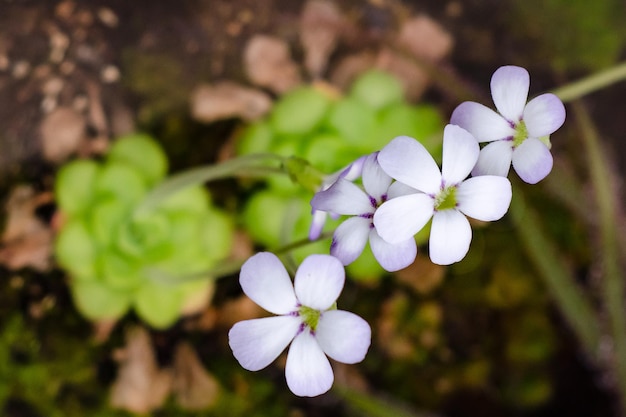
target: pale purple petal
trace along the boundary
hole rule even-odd
[[[284,266],[275,254],[267,252],[261,252],[251,257],[243,264],[240,274],[240,284],[245,294],[256,303],[269,312],[276,314],[286,314],[295,310],[297,303],[292,282]]]
[[[443,137],[442,177],[446,186],[458,184],[467,177],[476,163],[480,151],[478,143],[474,137],[464,129],[456,125],[449,124],[445,127]]]
[[[369,324],[362,318],[350,312],[339,310],[330,310],[323,313],[318,323],[316,331],[316,337],[319,344],[323,351],[331,358],[339,362],[350,364],[361,362],[365,357],[371,342],[371,330]]]
[[[374,208],[369,198],[361,188],[349,181],[339,178],[338,181],[326,190],[316,193],[311,201],[311,205],[313,209],[345,215],[355,215],[374,212]]]
[[[529,136],[536,138],[549,135],[561,127],[565,120],[565,108],[561,100],[554,94],[547,93],[539,96],[531,100],[526,106],[523,116]]]
[[[412,236],[405,241],[393,244],[387,242],[379,236],[375,229],[369,231],[369,241],[372,252],[375,258],[382,267],[387,271],[392,272],[397,271],[406,267],[413,263],[417,254],[417,248],[415,240]]]
[[[433,158],[423,145],[416,140],[406,136],[401,136],[395,138],[381,150],[378,156],[378,161],[384,171],[393,178],[420,191],[433,194],[437,192],[441,184],[441,174],[439,168]]]
[[[287,384],[291,391],[296,395],[310,397],[320,395],[328,391],[331,387],[334,380],[333,371],[327,358],[314,336],[309,331],[305,330],[294,339],[288,353],[285,370]]]
[[[339,225],[335,231],[333,237],[330,250],[330,254],[340,260],[344,266],[351,263],[359,257],[366,245],[370,231],[371,219],[360,217],[351,217]]]
[[[520,120],[527,101],[530,82],[530,78],[527,70],[523,68],[515,66],[504,66],[497,69],[494,73],[491,80],[491,92],[494,103],[501,115],[511,122],[516,123]]]
[[[515,133],[514,129],[507,120],[493,110],[479,103],[467,101],[462,103],[453,111],[450,123],[462,127],[473,135],[478,142],[488,142],[513,137]]]
[[[339,174],[340,178],[343,178],[349,181],[353,181],[360,177],[362,173],[363,167],[367,156],[362,156],[356,160],[347,167]]]
[[[325,310],[331,307],[335,302],[339,296],[343,287],[345,279],[345,271],[343,266],[339,260],[332,256],[315,254],[307,257],[300,265],[296,273],[294,281],[296,295],[301,305],[320,310]]]
[[[320,237],[324,227],[328,213],[324,211],[318,210],[312,210],[312,220],[311,225],[309,229],[309,240],[315,240]]]
[[[483,221],[493,221],[502,218],[508,210],[511,200],[512,195],[511,184],[507,178],[498,176],[477,176],[464,181],[457,189],[457,208],[467,216]]]
[[[368,195],[373,197],[380,202],[382,196],[387,194],[388,189],[393,179],[383,171],[377,160],[377,152],[368,156],[363,167],[362,178],[363,186]]]
[[[432,262],[441,265],[448,265],[462,260],[468,252],[472,234],[471,228],[468,220],[462,213],[454,209],[439,211],[434,214],[432,223],[429,242],[429,255]]]
[[[420,193],[397,197],[382,204],[375,212],[373,221],[376,229],[381,238],[390,243],[394,244],[406,241],[420,231],[432,216],[434,211],[434,199],[426,194]]]
[[[512,141],[504,140],[501,140],[490,143],[481,150],[476,164],[472,171],[472,176],[493,175],[507,177],[511,164],[513,152]]]
[[[550,151],[544,143],[537,139],[533,138],[528,138],[522,144],[515,148],[512,159],[513,167],[521,179],[527,183],[534,184],[545,178],[551,171],[553,164],[553,158]]]
[[[300,328],[301,321],[298,317],[285,315],[242,321],[235,324],[229,332],[229,344],[235,357],[245,370],[256,371],[264,368],[274,361],[293,339]]]
[[[390,186],[388,192],[388,199],[390,199],[405,195],[419,193],[419,191],[401,182],[395,181]]]

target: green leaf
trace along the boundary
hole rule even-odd
[[[92,201],[93,195],[94,184],[100,168],[96,162],[89,160],[77,160],[69,163],[63,166],[57,174],[55,185],[55,193],[57,202],[61,210],[72,217],[81,214],[88,208]]]
[[[274,133],[270,125],[265,120],[264,122],[260,122],[250,125],[239,139],[237,143],[237,154],[242,155],[267,152],[274,138]]]
[[[55,254],[59,264],[70,272],[74,278],[83,279],[95,279],[97,273],[95,268],[96,256],[96,249],[91,235],[82,219],[75,219],[65,223],[57,236],[55,244]]]
[[[361,153],[354,149],[354,147],[347,144],[343,138],[334,134],[328,134],[322,133],[312,138],[307,147],[304,156],[314,167],[328,174],[338,171],[359,157]]]
[[[126,313],[130,306],[130,295],[126,293],[113,290],[105,284],[97,281],[74,281],[71,286],[71,289],[76,306],[80,313],[89,319],[96,320],[112,320],[117,319]]]
[[[162,211],[173,212],[183,211],[191,213],[202,214],[208,210],[210,203],[210,197],[208,191],[201,186],[189,186],[174,193],[166,198],[158,204],[158,209]]]
[[[160,145],[148,135],[135,133],[121,137],[115,141],[108,154],[108,161],[118,163],[127,164],[140,173],[150,187],[155,184],[165,177],[167,170],[168,161],[166,156]]]
[[[145,213],[136,214],[132,219],[121,226],[117,238],[117,247],[124,253],[133,257],[140,257],[147,261],[162,258],[171,252],[172,246],[168,242],[170,233],[171,233],[169,220],[165,214],[160,212],[143,212]]]
[[[92,209],[90,218],[88,220],[88,225],[91,231],[94,240],[104,247],[109,246],[115,242],[121,226],[127,221],[130,211],[130,207],[124,202],[113,198],[109,198],[98,202]]]
[[[125,201],[133,204],[139,202],[145,194],[147,190],[146,182],[137,170],[123,164],[112,162],[103,166],[96,180],[96,192],[99,197],[108,197]]]
[[[170,285],[163,285],[152,282],[148,282],[140,288],[136,294],[134,301],[134,306],[140,318],[153,327],[162,329],[170,326],[176,321],[180,314],[183,298],[181,292],[176,286]]]
[[[202,246],[206,257],[212,260],[217,261],[224,259],[229,255],[232,249],[234,228],[233,221],[226,213],[220,210],[213,208],[206,213],[203,220],[203,231],[201,234]]]
[[[348,143],[352,145],[362,146],[363,142],[371,133],[375,127],[376,119],[376,113],[374,109],[365,103],[354,98],[346,98],[335,103],[331,109],[328,117],[327,126],[338,134]]]
[[[271,123],[274,131],[278,134],[305,134],[314,130],[322,121],[330,105],[330,99],[323,92],[311,87],[303,87],[292,91],[283,96],[275,105],[271,115]]]
[[[404,98],[403,86],[398,79],[386,72],[378,70],[370,70],[359,77],[353,84],[349,95],[354,98],[370,106],[375,110],[379,110],[390,105],[403,102]]]
[[[140,266],[136,260],[131,259],[114,250],[108,250],[100,254],[98,262],[102,281],[110,288],[119,291],[132,291],[142,284],[142,278]]]
[[[279,247],[281,242],[280,236],[285,223],[283,222],[287,203],[289,198],[275,193],[271,191],[267,190],[256,193],[252,196],[245,207],[242,218],[245,228],[250,234],[254,240],[268,247]]]

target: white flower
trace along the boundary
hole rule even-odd
[[[488,175],[465,179],[478,159],[479,145],[472,135],[458,126],[448,125],[444,128],[442,171],[425,148],[415,139],[405,136],[397,137],[379,152],[378,161],[384,171],[398,181],[416,190],[415,193],[394,198],[382,204],[374,215],[374,224],[378,233],[383,239],[392,244],[403,241],[419,232],[432,217],[432,224],[429,245],[429,256],[434,263],[445,265],[460,261],[468,252],[472,234],[467,216],[484,221],[493,221],[501,218],[508,209],[512,197],[511,184],[507,178]]]
[[[286,364],[286,380],[291,391],[298,396],[317,396],[329,390],[334,380],[333,372],[327,356],[339,362],[352,364],[363,360],[371,342],[371,330],[368,323],[354,313],[333,309],[344,284],[345,276],[344,268],[337,259],[329,255],[311,255],[304,260],[297,270],[293,286],[285,267],[274,254],[263,252],[250,257],[242,267],[240,275],[240,283],[245,294],[266,310],[278,316],[243,321],[235,324],[229,332],[229,343],[235,357],[244,368],[251,371],[263,369],[276,359],[291,342]]]
[[[483,148],[472,175],[492,175],[507,176],[511,164],[522,180],[533,185],[546,177],[552,169],[553,159],[549,149],[550,145],[549,136],[563,124],[565,119],[565,109],[560,99],[553,94],[543,94],[526,103],[530,86],[529,74],[524,68],[513,66],[504,66],[496,70],[491,79],[491,94],[499,114],[485,106],[475,102],[463,102],[455,109],[451,117],[451,123],[466,129],[480,142],[492,142]]]
[[[330,250],[331,255],[335,256],[345,265],[352,263],[363,251],[368,241],[374,256],[383,268],[388,271],[396,271],[406,267],[414,261],[417,253],[417,246],[412,236],[400,242],[388,243],[380,237],[373,224],[374,214],[379,206],[390,198],[394,197],[394,188],[390,189],[392,178],[383,171],[377,161],[377,152],[366,157],[362,170],[362,182],[364,190],[344,178],[340,178],[328,189],[317,193],[310,203],[316,213],[321,211],[353,216],[346,220],[335,230]]]

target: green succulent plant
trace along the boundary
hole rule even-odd
[[[183,189],[149,210],[139,210],[140,204],[149,191],[165,178],[167,170],[167,159],[159,144],[147,135],[135,134],[118,139],[112,146],[104,162],[79,160],[68,163],[59,170],[55,185],[56,200],[63,219],[55,244],[56,261],[69,273],[71,291],[78,310],[87,318],[96,320],[117,319],[133,307],[140,318],[155,328],[169,327],[181,314],[197,310],[211,296],[213,283],[208,271],[229,254],[232,242],[233,223],[231,218],[212,204],[208,192],[202,187],[196,186]]]

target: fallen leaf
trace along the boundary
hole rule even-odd
[[[425,15],[420,15],[404,22],[397,37],[397,42],[417,57],[431,63],[435,63],[441,60],[451,51],[453,44],[453,40],[452,35],[448,32],[437,22],[431,18]]]
[[[46,160],[57,163],[62,162],[68,158],[72,154],[77,153],[86,135],[86,121],[83,116],[71,108],[67,107],[58,107],[46,116],[43,120],[40,127],[40,135],[43,153]]]
[[[298,67],[292,59],[287,43],[280,38],[264,35],[255,35],[247,44],[244,51],[244,64],[246,72],[251,82],[259,86],[267,88],[280,95],[302,83]]]
[[[216,378],[206,371],[192,347],[187,343],[180,343],[176,348],[174,359],[173,382],[173,391],[179,404],[183,409],[190,410],[201,410],[209,408],[217,402],[220,391],[220,387]]]
[[[408,267],[395,273],[399,281],[410,286],[418,293],[424,295],[431,293],[435,289],[442,283],[446,272],[446,267],[432,263],[427,255],[418,254],[415,261]]]
[[[300,20],[300,40],[305,52],[305,66],[310,75],[314,78],[320,78],[325,70],[328,62],[328,58],[336,48],[345,21],[340,11],[334,3],[323,0],[309,0],[305,5],[302,12]]]
[[[34,214],[39,206],[54,201],[51,193],[37,194],[31,186],[22,185],[15,188],[12,192],[6,204],[7,218],[5,229],[0,242],[0,263],[11,269],[18,269],[26,267],[31,267],[39,271],[47,271],[51,265],[51,259],[53,236],[51,229]]]
[[[115,358],[120,364],[118,375],[111,388],[110,403],[112,407],[136,413],[147,413],[162,406],[172,387],[172,371],[159,369],[147,329],[140,327],[135,327],[128,330],[126,337],[126,346],[115,354]]]
[[[218,120],[237,117],[247,121],[253,121],[259,119],[269,112],[272,105],[272,101],[268,94],[261,91],[243,86],[233,82],[225,81],[214,85],[208,85],[204,84],[196,87],[191,94],[191,113],[194,119],[205,123],[209,123]]]

